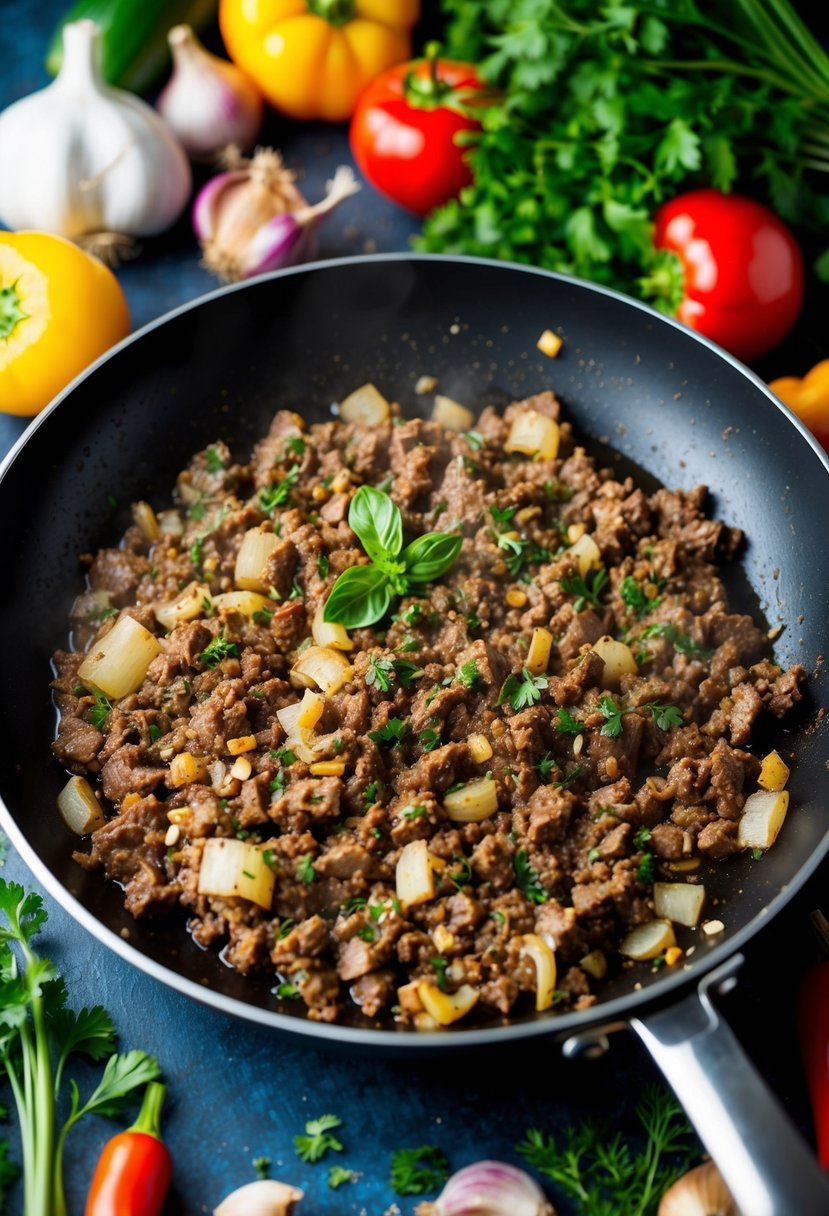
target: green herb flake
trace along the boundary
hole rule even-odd
[[[390,1184],[393,1191],[400,1196],[415,1196],[440,1189],[448,1179],[449,1163],[445,1153],[440,1149],[431,1145],[422,1145],[416,1148],[399,1148],[392,1154],[390,1168]]]
[[[282,480],[261,490],[259,496],[259,504],[264,514],[271,515],[279,508],[291,505],[291,493],[300,478],[300,467],[296,465],[287,471]]]
[[[577,613],[583,611],[588,603],[597,611],[601,609],[600,595],[608,583],[608,575],[605,567],[589,570],[585,577],[580,574],[565,577],[560,580],[561,587],[567,594],[574,597],[574,608]]]
[[[298,879],[305,884],[310,885],[315,881],[316,873],[314,866],[313,855],[309,853],[297,860],[296,867],[296,874]]]
[[[576,735],[581,734],[584,730],[584,723],[573,717],[568,709],[563,707],[558,709],[555,729],[558,733],[562,733]]]
[[[542,691],[548,687],[548,678],[544,675],[533,675],[526,667],[522,669],[520,678],[513,673],[508,676],[501,688],[496,704],[498,706],[508,701],[512,708],[517,711],[527,708],[540,701]]]
[[[353,1170],[337,1165],[329,1166],[327,1177],[327,1185],[334,1190],[345,1184],[356,1181],[357,1176]]]
[[[435,973],[436,981],[437,985],[442,991],[446,991],[446,971],[449,963],[448,959],[439,955],[429,958],[429,964]]]
[[[394,717],[389,719],[385,725],[377,730],[368,732],[368,738],[379,744],[388,744],[394,747],[398,747],[410,729],[407,721]]]
[[[339,1128],[342,1124],[341,1119],[333,1114],[326,1114],[317,1119],[311,1120],[305,1123],[305,1134],[295,1136],[293,1141],[297,1155],[304,1163],[315,1163],[322,1159],[328,1151],[342,1151],[343,1145],[332,1133],[334,1129]]]
[[[361,796],[363,803],[367,806],[371,806],[377,801],[380,787],[380,781],[375,781],[366,786],[363,790]]]
[[[528,900],[533,903],[542,904],[548,900],[548,894],[542,885],[537,871],[530,864],[526,850],[521,849],[516,852],[514,860],[514,866],[516,878],[516,884]]]
[[[227,658],[239,656],[239,646],[235,643],[228,640],[223,631],[198,655],[200,661],[208,668],[214,668],[222,661]]]
[[[441,743],[441,738],[440,733],[432,728],[428,728],[418,735],[418,741],[425,752],[429,752],[436,749]]]
[[[464,663],[457,671],[456,678],[462,685],[468,689],[474,689],[481,679],[481,674],[476,660],[472,659]]]
[[[402,813],[404,818],[411,820],[423,817],[427,815],[427,809],[425,805],[419,804],[412,806],[407,806]]]
[[[270,1157],[264,1155],[254,1158],[251,1164],[259,1180],[265,1180],[269,1178],[269,1174],[272,1161]]]
[[[328,556],[322,553],[317,559],[316,563],[318,576],[322,579],[325,579],[328,575],[330,568],[330,560]]]
[[[208,473],[214,475],[225,470],[227,466],[220,453],[216,447],[211,445],[205,450],[205,465]]]
[[[98,690],[95,690],[93,694],[94,698],[94,704],[86,711],[86,718],[88,722],[100,731],[103,731],[113,707],[106,695]]]
[[[467,441],[474,451],[480,451],[486,441],[484,435],[477,431],[473,430],[463,434]]]

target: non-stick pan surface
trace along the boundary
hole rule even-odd
[[[800,425],[741,364],[673,322],[613,292],[544,272],[475,260],[386,256],[324,263],[217,292],[152,324],[104,358],[39,419],[4,465],[0,494],[5,541],[5,574],[0,615],[3,644],[0,781],[4,826],[38,876],[59,900],[107,945],[165,982],[231,1013],[320,1037],[388,1045],[402,1038],[393,1028],[312,1024],[280,1008],[266,982],[252,984],[191,943],[182,924],[135,923],[123,910],[119,891],[70,860],[74,845],[55,813],[55,796],[66,776],[48,754],[55,721],[49,689],[49,654],[65,641],[68,610],[83,581],[78,555],[118,541],[134,499],[167,502],[177,473],[192,453],[221,437],[243,458],[278,407],[295,409],[310,421],[330,417],[330,404],[361,383],[372,380],[410,415],[426,409],[413,387],[423,373],[439,377],[441,391],[476,409],[552,387],[581,434],[619,467],[618,454],[670,488],[708,484],[713,514],[745,530],[748,539],[739,564],[727,574],[733,593],[781,631],[774,644],[776,661],[818,671],[825,648],[829,601],[825,560],[829,495],[827,460]],[[579,1028],[598,1018],[631,1017],[724,960],[790,898],[829,849],[825,731],[819,711],[827,709],[826,681],[815,678],[805,707],[775,738],[785,755],[792,754],[791,809],[781,840],[760,863],[743,856],[719,867],[725,934],[698,944],[684,971],[618,979],[595,1012],[519,1018],[509,1026],[457,1028],[449,1035],[405,1036],[407,1046],[423,1049]],[[562,333],[565,347],[556,361],[541,355],[534,344],[548,326]]]

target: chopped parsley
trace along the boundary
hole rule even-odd
[[[216,474],[225,470],[227,466],[216,446],[209,446],[205,452],[205,463],[208,474]]]
[[[402,653],[417,651],[419,648],[419,644],[415,638],[409,633],[406,632],[400,646],[396,648]]]
[[[451,871],[448,875],[449,880],[459,891],[464,886],[470,883],[472,879],[472,869],[469,860],[461,854],[454,854],[453,859],[458,865],[458,869]]]
[[[412,820],[423,817],[427,815],[427,809],[425,805],[420,804],[413,806],[407,806],[403,812],[403,817],[407,819]]]
[[[517,886],[530,902],[538,904],[546,903],[548,895],[541,883],[538,873],[530,864],[526,850],[520,849],[515,853],[514,866]]]
[[[626,708],[620,707],[610,695],[604,695],[599,702],[599,708],[605,720],[601,728],[601,734],[608,737],[618,737],[622,730],[622,718],[633,710]]]
[[[150,743],[156,743],[162,734],[161,728],[155,723],[148,724],[148,736]]]
[[[265,1155],[254,1158],[251,1164],[259,1180],[264,1180],[268,1179],[270,1169],[272,1162],[271,1158]]]
[[[330,566],[330,558],[325,554],[321,554],[317,559],[317,570],[318,576],[322,579],[326,578],[329,572]]]
[[[276,750],[270,750],[271,757],[279,761],[286,766],[290,766],[296,763],[297,758],[294,752],[289,747]]]
[[[284,444],[285,455],[291,454],[300,457],[305,453],[307,444],[301,436],[295,435],[287,438]]]
[[[377,801],[380,785],[379,780],[371,783],[363,789],[361,797],[366,806],[371,806]]]
[[[517,507],[502,508],[494,507],[490,507],[490,513],[495,524],[504,524],[510,522],[517,513]]]
[[[672,726],[682,726],[684,719],[681,710],[675,705],[663,705],[655,702],[651,702],[642,707],[650,714],[660,730],[667,731]]]
[[[293,1141],[297,1154],[304,1163],[314,1163],[322,1159],[329,1150],[341,1152],[344,1146],[332,1133],[333,1129],[340,1127],[342,1123],[340,1118],[332,1114],[326,1114],[317,1119],[311,1120],[305,1123],[305,1134],[295,1136]]]
[[[316,877],[316,872],[314,867],[313,856],[309,853],[300,858],[297,862],[296,867],[296,874],[300,881],[308,885],[312,884]]]
[[[473,630],[481,628],[481,622],[479,616],[472,614],[474,615],[467,615],[466,622],[468,630]]]
[[[94,698],[94,704],[87,710],[86,717],[88,722],[100,731],[102,731],[111,712],[114,708],[106,695],[98,690],[95,690],[93,694]]]
[[[557,720],[555,724],[555,730],[560,733],[576,735],[581,734],[584,730],[584,724],[580,721],[572,716],[568,709],[562,707],[557,710]]]
[[[651,831],[645,825],[641,825],[636,831],[633,838],[633,842],[637,849],[644,849],[651,837]]]
[[[661,603],[661,599],[656,593],[652,598],[648,597],[641,583],[631,576],[626,576],[619,585],[619,595],[632,614],[638,619],[657,607]]]
[[[339,1165],[333,1165],[328,1169],[327,1182],[330,1189],[338,1189],[341,1185],[355,1181],[357,1176],[354,1171]]]
[[[367,898],[359,896],[354,896],[347,899],[342,906],[345,911],[349,912],[361,910],[367,906]]]
[[[567,594],[575,597],[574,607],[576,612],[581,612],[589,602],[596,610],[602,608],[599,597],[608,582],[608,575],[606,569],[602,568],[589,570],[585,577],[580,574],[568,576],[560,580],[561,587]]]
[[[653,854],[647,852],[643,857],[637,868],[636,875],[638,882],[643,885],[652,885],[655,880],[655,860]]]
[[[399,615],[399,619],[403,621],[408,626],[412,626],[417,623],[423,612],[421,605],[417,603],[412,603]]]
[[[223,630],[199,655],[200,660],[207,668],[214,668],[225,658],[239,656],[239,648],[237,644],[227,640]]]
[[[259,496],[260,507],[266,515],[271,515],[277,508],[289,505],[291,498],[291,492],[300,477],[300,466],[293,466],[286,474],[282,480],[261,490]]]
[[[365,685],[375,686],[382,692],[388,692],[391,687],[391,683],[394,673],[391,660],[379,658],[372,654],[369,658],[369,668],[365,677]]]
[[[390,1184],[395,1193],[402,1196],[420,1195],[426,1192],[440,1189],[448,1178],[449,1163],[445,1153],[440,1149],[431,1145],[423,1145],[416,1148],[401,1148],[392,1153],[390,1169]]]
[[[485,437],[478,431],[474,430],[464,433],[464,436],[471,447],[476,451],[480,451],[485,442]]]
[[[272,620],[274,614],[273,610],[268,609],[257,609],[252,614],[252,619],[254,623],[260,624],[265,626],[269,626]]]
[[[551,753],[547,751],[534,766],[542,783],[547,784],[553,771],[558,767],[557,762]]]
[[[541,700],[541,691],[548,687],[548,678],[544,675],[534,675],[524,666],[520,678],[514,674],[510,674],[505,681],[500,691],[496,705],[501,705],[507,700],[512,708],[517,711],[531,706]]]
[[[280,921],[277,936],[277,940],[284,940],[294,928],[296,921],[292,918],[285,918]]]
[[[279,999],[298,999],[300,996],[300,991],[295,985],[289,982],[282,982],[275,988],[274,993]]]
[[[663,637],[673,646],[675,650],[689,657],[696,657],[706,660],[712,658],[713,650],[700,646],[689,636],[680,630],[671,622],[656,622],[647,626],[637,638],[641,641],[654,636]],[[643,649],[638,652],[636,656],[637,664],[647,660],[648,655],[647,651]]]
[[[409,725],[407,721],[397,718],[390,718],[384,726],[375,731],[368,732],[368,738],[379,744],[389,744],[393,747],[399,746],[409,729]]]
[[[403,688],[407,691],[411,689],[413,682],[422,678],[425,674],[423,670],[410,660],[404,659],[396,659],[392,661],[392,666]]]
[[[569,771],[561,781],[552,782],[552,788],[557,789],[565,789],[582,773],[582,766],[576,765]]]
[[[472,659],[464,663],[457,671],[456,678],[462,685],[468,689],[473,689],[481,679],[481,674],[476,660]]]
[[[446,991],[446,972],[449,960],[442,956],[438,955],[429,959],[429,964],[435,972],[437,986],[443,991]]]
[[[375,928],[369,924],[358,929],[356,935],[364,941],[368,943],[373,943],[376,939],[377,934]]]
[[[418,739],[424,751],[429,752],[440,746],[441,738],[440,733],[432,728],[428,728],[419,734]]]

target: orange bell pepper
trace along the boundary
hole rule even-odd
[[[320,119],[335,122],[348,120],[362,89],[382,71],[411,56],[411,28],[419,18],[419,0],[220,0],[219,24],[230,57],[249,76],[274,108],[298,120]]]
[[[819,362],[802,378],[792,376],[775,379],[769,383],[769,387],[806,425],[825,449],[829,452],[829,358]]]

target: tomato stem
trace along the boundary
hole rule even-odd
[[[439,63],[440,43],[431,40],[424,48],[424,59],[428,67],[428,76],[424,76],[415,71],[409,72],[404,79],[404,90],[407,102],[416,107],[426,109],[434,108],[442,104],[448,94],[453,93],[453,86],[439,77]]]
[[[320,17],[334,27],[346,25],[354,19],[356,8],[356,0],[306,0],[308,11]]]
[[[129,1127],[128,1132],[140,1132],[161,1140],[161,1111],[166,1092],[166,1086],[154,1081],[147,1084],[141,1107],[135,1122]]]
[[[13,333],[18,324],[29,316],[22,308],[18,290],[19,278],[15,282],[8,286],[0,288],[0,340],[7,340]]]

